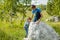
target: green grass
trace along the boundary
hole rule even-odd
[[[9,22],[5,23],[7,22],[2,23],[4,22],[0,22],[0,39],[3,40],[22,40],[24,38],[25,34],[24,28],[20,26],[19,22],[18,25],[15,23],[12,24],[12,27]]]
[[[60,22],[47,22],[47,24],[48,24],[55,29],[55,30],[60,36]]]

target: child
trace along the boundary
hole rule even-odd
[[[29,36],[28,35],[28,31],[29,25],[31,21],[31,20],[30,16],[25,23],[24,26],[24,28],[26,32],[26,36],[25,37]]]
[[[36,7],[36,5],[32,5],[32,15],[33,21],[39,23],[40,20],[39,20],[41,17],[41,9]]]

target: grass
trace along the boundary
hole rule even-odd
[[[21,25],[18,23],[18,25],[13,23],[12,27],[8,21],[7,23],[5,22],[6,23],[0,22],[0,39],[3,40],[22,40],[24,38],[25,34],[24,28],[19,26]]]
[[[23,27],[24,23],[24,21],[21,25],[20,22],[20,20],[15,20],[11,25],[10,22],[2,21],[0,21],[0,40],[23,40],[23,39],[25,36],[25,31]],[[47,22],[47,24],[48,24],[55,29],[58,34],[60,34],[60,22],[55,22],[57,23],[53,22]],[[49,17],[50,17],[46,12],[46,11],[41,12],[43,13],[43,17],[42,19],[44,22],[46,18],[47,19]],[[28,12],[27,17],[26,18],[30,16],[31,16],[31,12]],[[30,15],[29,16],[29,14],[30,14]]]
[[[56,32],[60,35],[60,22],[47,22],[50,26],[54,28]]]

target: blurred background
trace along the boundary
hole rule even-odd
[[[32,13],[31,10],[32,12],[31,5],[35,5],[40,8],[41,8],[42,12],[42,16],[43,14],[41,21],[45,22],[51,26],[51,27],[55,29],[55,30],[60,36],[60,0],[0,0],[0,40],[23,40],[23,39],[25,36],[25,31],[23,27],[24,27],[24,22],[26,21],[27,17],[31,17]]]

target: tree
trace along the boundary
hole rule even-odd
[[[47,6],[47,10],[48,14],[53,15],[55,15],[56,17],[56,15],[59,16],[60,16],[60,0],[48,0]]]
[[[47,10],[46,8],[48,14],[50,15],[54,15],[52,14],[53,6],[52,8],[53,4],[51,0],[48,0],[47,6]]]
[[[41,4],[40,7],[42,10],[46,10],[46,5]]]
[[[25,15],[26,13],[27,8],[28,9],[30,5],[29,6],[27,5],[31,3],[31,0],[3,0],[3,5],[1,6],[0,7],[1,8],[3,9],[1,11],[3,10],[4,11],[2,16],[1,14],[2,17],[4,14],[4,18],[8,18],[8,16],[12,18],[15,16],[18,16],[16,15],[17,13],[15,12],[20,12],[18,13],[23,14],[23,17],[27,16]],[[25,5],[24,6],[24,4],[25,4]],[[4,7],[2,7],[2,6],[3,6]]]

